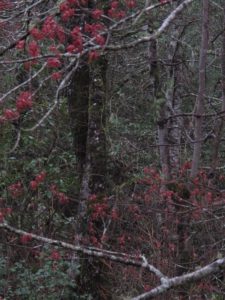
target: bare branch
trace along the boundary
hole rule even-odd
[[[217,260],[212,263],[205,266],[193,272],[185,274],[185,275],[174,277],[168,279],[166,278],[162,278],[161,280],[162,284],[153,289],[134,298],[131,299],[133,300],[145,300],[154,298],[154,297],[164,293],[170,289],[174,287],[182,286],[183,285],[190,282],[194,282],[213,274],[217,272],[223,267],[225,266],[225,257]]]
[[[141,268],[145,268],[150,272],[154,274],[161,279],[166,278],[158,269],[148,263],[144,256],[138,255],[133,255],[125,253],[119,252],[110,251],[98,248],[92,247],[87,247],[79,245],[75,245],[61,241],[44,237],[18,229],[7,224],[6,222],[0,223],[0,228],[7,230],[7,231],[15,233],[19,235],[29,235],[33,239],[45,243],[62,247],[80,253],[90,256],[100,258],[106,259],[126,265],[129,265]]]
[[[123,264],[147,269],[150,272],[156,275],[160,279],[161,283],[160,285],[149,291],[131,299],[132,300],[142,300],[151,299],[155,297],[168,291],[169,289],[183,285],[190,282],[195,282],[201,279],[220,271],[221,268],[225,266],[225,257],[217,260],[193,272],[188,273],[184,275],[175,277],[169,278],[162,274],[160,270],[149,264],[144,256],[137,256],[119,252],[110,251],[98,248],[75,245],[61,241],[44,237],[18,229],[9,225],[5,222],[0,223],[0,228],[1,228],[19,235],[29,235],[33,239],[45,243],[62,247],[80,253],[82,253],[89,256],[106,259]]]
[[[190,4],[195,0],[184,0],[177,8],[172,11],[169,15],[163,22],[161,26],[152,34],[148,36],[137,39],[130,43],[117,45],[113,46],[114,45],[108,45],[106,48],[106,50],[118,50],[130,48],[137,46],[139,44],[143,43],[148,42],[151,40],[156,39],[168,28],[171,23],[177,16],[179,14]]]

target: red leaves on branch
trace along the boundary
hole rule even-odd
[[[90,218],[92,221],[104,218],[108,216],[109,216],[109,210],[108,199],[107,197],[101,198],[103,197],[98,198],[98,196],[94,194],[93,194],[89,196],[89,207],[91,211]]]
[[[41,32],[37,27],[36,29],[35,27],[31,29],[30,32],[31,36],[36,40],[42,40],[44,37],[43,32]]]
[[[119,1],[112,1],[111,4],[111,9],[117,9],[119,6]]]
[[[104,37],[100,35],[96,35],[95,38],[96,43],[101,46],[104,46],[105,42],[105,38]]]
[[[103,11],[99,9],[95,9],[94,11],[93,9],[91,16],[92,14],[92,18],[97,20],[100,19],[103,14]]]
[[[31,108],[32,106],[31,93],[28,91],[23,91],[25,92],[21,92],[16,101],[16,110],[14,109],[5,109],[3,112],[3,116],[0,116],[0,123],[2,123],[2,124],[6,121],[13,121],[17,120],[20,116],[20,113],[26,110]]]
[[[56,35],[60,43],[64,43],[66,39],[65,33],[63,27],[59,25],[56,27]]]
[[[136,1],[134,0],[126,0],[126,4],[129,9],[132,9],[136,7]]]
[[[30,61],[28,61],[24,63],[24,68],[27,72],[28,71],[32,68],[32,66],[36,65],[36,61],[34,60]]]
[[[52,72],[51,78],[54,80],[59,80],[62,76],[63,75],[59,72],[54,72],[53,74]]]
[[[108,11],[108,16],[113,19],[121,19],[121,18],[125,17],[126,14],[125,11],[121,10],[119,10],[119,1],[112,1],[111,4],[111,6],[109,10]],[[130,5],[133,5],[133,3],[130,3]],[[132,1],[134,0],[130,0],[128,1]]]
[[[94,50],[95,51],[90,51],[88,55],[89,55],[88,60],[89,63],[91,63],[97,59],[99,58],[99,53],[98,52]]]
[[[32,240],[32,236],[29,234],[25,234],[20,237],[20,241],[22,244],[26,244],[30,242]]]
[[[46,172],[44,171],[42,171],[42,172],[37,175],[36,175],[35,179],[30,182],[30,186],[31,190],[36,190],[41,183],[45,180],[46,176]]]
[[[35,177],[35,181],[39,183],[38,184],[42,183],[45,179],[46,177],[46,173],[47,172],[43,171]]]
[[[34,41],[34,40],[30,42],[28,46],[28,52],[30,56],[34,57],[39,55],[40,53],[40,49],[36,41]]]
[[[60,260],[61,259],[61,255],[60,254],[57,250],[54,250],[51,252],[50,259],[55,260]]]
[[[38,183],[34,180],[30,182],[30,187],[32,190],[36,190],[38,186]]]
[[[52,184],[50,188],[50,192],[51,191],[54,198],[56,198],[61,205],[65,205],[69,203],[69,201],[70,201],[68,196],[65,195],[65,193],[59,191],[56,185],[54,184]]]
[[[13,121],[18,119],[19,118],[19,114],[18,111],[11,109],[5,109],[3,115],[4,119],[6,120]]]
[[[75,15],[75,9],[71,8],[68,8],[68,9],[61,13],[61,17],[63,21],[67,21],[72,17]]]
[[[26,92],[22,92],[17,99],[16,104],[17,111],[20,113],[31,108],[32,106],[32,94],[28,91],[24,91]]]
[[[56,33],[58,28],[58,24],[52,16],[48,16],[45,20],[43,25],[42,28],[42,32],[45,38],[55,39],[54,38],[56,37]]]
[[[60,204],[65,205],[69,203],[69,198],[62,192],[58,192],[57,195],[58,200]]]
[[[75,45],[71,44],[69,45],[68,45],[66,49],[68,53],[72,53],[75,52],[76,48]]]
[[[61,62],[58,58],[54,57],[55,58],[48,58],[47,63],[48,67],[53,68],[57,68],[61,66]]]
[[[72,30],[70,34],[71,34],[72,39],[72,43],[67,47],[67,51],[71,53],[76,51],[77,52],[81,52],[83,49],[83,40],[80,27],[79,26],[75,26]]]
[[[0,11],[2,11],[8,9],[12,7],[12,3],[9,2],[11,1],[5,0],[0,0]]]
[[[18,50],[23,50],[25,47],[25,40],[21,40],[17,42],[16,47]]]
[[[12,184],[8,187],[8,190],[12,198],[16,199],[16,198],[20,197],[23,193],[24,191],[22,183],[19,180],[19,182]]]

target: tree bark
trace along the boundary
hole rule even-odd
[[[68,100],[70,120],[71,129],[73,138],[74,150],[76,156],[77,164],[77,169],[76,171],[79,175],[80,183],[81,183],[83,175],[85,165],[86,157],[86,149],[88,126],[88,118],[89,84],[90,80],[89,75],[89,66],[82,66],[74,75],[71,81],[70,88],[69,86]]]
[[[159,152],[161,168],[164,177],[167,181],[170,177],[170,164],[169,157],[168,134],[167,121],[165,121],[167,118],[167,110],[166,103],[163,99],[163,95],[161,89],[159,78],[160,74],[160,69],[158,64],[157,47],[157,39],[152,39],[149,43],[149,59],[150,75],[150,79],[152,91],[153,100],[156,105],[156,109],[159,109],[159,116],[157,121],[158,133]],[[152,30],[152,24],[149,24],[149,30],[151,34]]]
[[[107,62],[105,58],[101,57],[95,62],[80,69],[78,73],[74,75],[73,81],[70,87],[71,92],[68,98],[72,132],[74,140],[74,150],[77,161],[77,170],[79,173],[80,188],[79,199],[79,203],[76,221],[76,242],[80,242],[83,238],[88,236],[88,224],[90,217],[90,212],[88,208],[88,202],[91,195],[95,194],[98,199],[102,199],[105,195],[106,171],[106,165],[107,155],[105,130],[106,118],[105,110],[106,102],[106,76]],[[99,262],[90,258],[82,257],[86,259],[80,260],[81,266],[81,272],[79,280],[80,288],[80,292],[86,292],[91,294],[94,299],[111,299],[110,295],[106,293],[105,282],[106,282],[103,271],[104,267],[100,261]],[[102,226],[99,222],[95,224],[96,235],[101,234],[102,230]]]
[[[216,122],[215,131],[215,140],[213,148],[211,169],[210,170],[210,174],[214,175],[217,167],[218,166],[219,154],[220,145],[223,131],[224,127],[224,120],[225,122],[224,116],[220,116],[222,117]],[[225,111],[225,31],[223,31],[222,47],[221,60],[221,80],[222,98],[221,111]],[[225,28],[225,7],[224,5],[223,14],[223,28]]]
[[[191,171],[191,177],[195,177],[197,175],[199,167],[201,154],[202,144],[203,128],[202,130],[203,123],[204,103],[204,99],[206,92],[206,71],[207,55],[209,35],[209,0],[203,0],[202,3],[203,7],[202,12],[202,36],[200,52],[199,69],[199,84],[198,95],[196,101],[196,105],[194,121],[194,134],[195,140],[193,152]]]

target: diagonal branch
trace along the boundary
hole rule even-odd
[[[195,282],[205,277],[213,274],[217,272],[223,267],[225,266],[225,257],[217,260],[212,263],[205,266],[193,272],[180,276],[169,278],[165,278],[161,279],[162,284],[153,289],[134,298],[131,300],[144,300],[151,299],[159,295],[164,293],[170,289],[174,287],[182,286],[183,285],[190,282]]]
[[[36,234],[31,233],[21,230],[9,225],[7,222],[0,223],[0,228],[4,229],[8,231],[22,236],[25,235],[29,235],[29,237],[35,240],[45,243],[62,247],[80,253],[90,256],[100,258],[106,259],[126,265],[129,265],[141,268],[145,268],[150,272],[154,274],[162,281],[163,278],[166,278],[158,269],[148,263],[145,257],[140,255],[131,255],[126,253],[111,251],[106,250],[94,247],[88,247],[79,245],[75,245],[61,241],[44,237]]]
[[[161,271],[156,268],[152,265],[148,263],[146,258],[141,255],[131,255],[126,253],[111,251],[93,247],[88,247],[79,245],[75,245],[61,241],[44,237],[21,230],[9,225],[6,221],[0,223],[0,228],[1,228],[19,235],[29,235],[33,239],[45,243],[58,246],[80,253],[90,256],[100,258],[107,259],[111,261],[120,263],[125,265],[129,265],[145,269],[154,274],[160,279],[161,284],[149,291],[131,299],[132,300],[144,300],[151,299],[161,294],[165,293],[170,289],[175,287],[182,286],[187,283],[191,282],[195,282],[206,277],[215,273],[225,266],[225,257],[217,260],[195,271],[179,276],[169,278],[162,274]]]
[[[113,50],[115,51],[123,49],[131,48],[136,46],[139,44],[151,41],[151,40],[156,39],[165,31],[176,17],[190,4],[195,0],[184,0],[181,4],[176,7],[163,22],[161,26],[152,34],[148,36],[137,39],[136,39],[132,42],[126,44],[122,44],[113,46],[114,45],[109,45],[104,48],[107,50]]]

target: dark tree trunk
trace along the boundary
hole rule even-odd
[[[74,75],[69,88],[68,102],[69,108],[70,120],[72,135],[73,135],[74,151],[76,156],[77,164],[77,171],[81,183],[86,159],[86,146],[87,140],[88,122],[89,88],[89,84],[90,80],[89,75],[89,66],[84,66],[77,71]]]
[[[106,169],[107,155],[105,129],[106,121],[105,107],[106,105],[106,74],[107,64],[106,59],[102,57],[96,62],[82,68],[75,74],[70,87],[70,93],[68,98],[72,132],[74,143],[74,150],[77,161],[77,172],[79,172],[80,189],[79,198],[79,204],[76,223],[76,242],[80,242],[85,238],[89,238],[87,230],[90,219],[90,211],[88,208],[88,203],[90,196],[94,194],[100,200],[105,197],[106,181]],[[106,286],[106,277],[104,273],[104,266],[103,262],[94,260],[92,258],[82,257],[81,261],[81,272],[79,280],[81,293],[90,293],[94,299],[110,299],[109,290]],[[100,240],[103,229],[103,225],[99,221],[94,224],[97,239]]]

